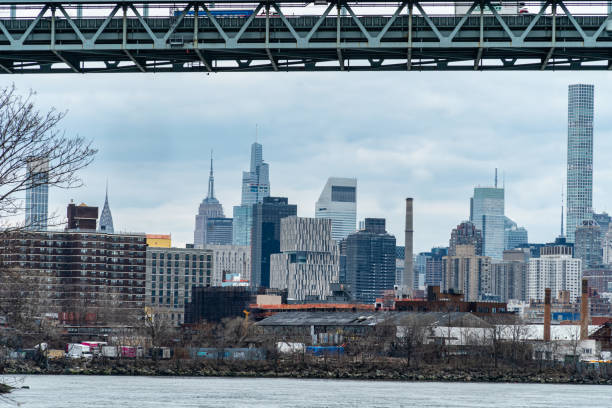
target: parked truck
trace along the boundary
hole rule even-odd
[[[113,346],[103,345],[101,348],[101,356],[107,358],[117,358],[118,356],[118,352],[117,347]]]

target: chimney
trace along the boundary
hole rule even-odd
[[[582,282],[581,300],[580,329],[580,340],[586,340],[588,337],[589,313],[588,283],[588,279],[583,277]]]
[[[402,284],[404,292],[411,295],[414,285],[413,251],[413,198],[406,198],[405,230],[405,249],[404,270]]]
[[[551,288],[545,288],[544,315],[544,331],[543,340],[546,342],[550,342],[551,336]]]

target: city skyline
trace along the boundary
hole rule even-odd
[[[272,120],[250,104],[252,96],[237,100],[243,118],[235,125],[224,122],[224,115],[202,131],[193,132],[190,127],[174,126],[178,116],[173,108],[163,119],[150,118],[157,127],[135,155],[136,167],[124,161],[126,153],[142,142],[144,129],[151,130],[151,125],[140,127],[129,115],[141,107],[143,95],[132,97],[135,106],[102,107],[113,112],[126,110],[110,122],[106,118],[96,129],[79,125],[89,108],[101,105],[96,96],[89,107],[79,103],[79,96],[33,78],[18,78],[16,84],[20,90],[31,87],[40,91],[36,99],[44,106],[65,106],[70,110],[64,125],[67,132],[92,137],[100,152],[94,164],[82,173],[86,187],[71,191],[50,191],[49,211],[61,213],[69,199],[102,207],[103,200],[100,194],[107,175],[113,187],[112,198],[115,229],[172,234],[174,243],[181,245],[192,240],[193,210],[206,191],[208,163],[200,152],[215,148],[219,200],[228,208],[240,203],[240,174],[249,155],[249,145],[255,140],[255,124],[259,124],[259,140],[266,148],[266,162],[270,163],[271,195],[285,196],[298,205],[298,216],[314,217],[314,204],[326,179],[331,176],[356,177],[360,186],[358,220],[368,217],[387,218],[388,230],[403,244],[403,201],[406,196],[415,197],[415,253],[447,243],[452,228],[470,217],[467,202],[475,186],[491,184],[491,174],[496,166],[505,174],[506,212],[515,221],[529,230],[531,242],[550,242],[559,234],[560,186],[564,184],[567,101],[567,85],[577,82],[592,82],[600,89],[595,98],[601,98],[610,87],[595,80],[578,80],[569,73],[545,78],[539,86],[535,80],[516,74],[505,75],[547,91],[555,100],[546,108],[532,105],[521,96],[509,93],[506,112],[481,120],[476,117],[502,111],[480,103],[486,97],[501,104],[502,100],[477,84],[476,77],[468,75],[464,84],[453,83],[457,75],[445,74],[441,83],[424,92],[420,109],[391,118],[401,111],[392,106],[405,87],[390,92],[390,99],[383,104],[389,113],[378,107],[351,122],[344,112],[335,125],[325,116],[308,131],[310,141],[300,137],[305,121],[315,117],[312,95],[306,94],[306,111],[298,115],[294,110],[283,108],[281,117]],[[603,191],[612,174],[601,158],[612,149],[606,137],[612,127],[605,117],[606,105],[597,101],[596,124],[594,206],[597,211],[607,210],[612,195]],[[214,100],[227,103],[228,97],[237,97],[242,77],[218,78],[230,90],[227,96]],[[415,123],[425,110],[433,110],[453,124],[452,128],[424,117]],[[120,90],[114,83],[95,76],[89,82],[73,79],[79,83],[95,87],[103,83],[115,92]],[[170,101],[179,97],[163,79],[154,81],[156,91],[167,91]],[[358,114],[366,110],[365,98],[343,99]],[[369,80],[367,75],[356,74],[365,80],[366,92],[394,78]],[[118,136],[113,130],[118,120],[125,125],[121,146],[115,146]],[[469,87],[480,92],[481,97],[457,99]],[[282,78],[292,90],[303,76]],[[283,92],[250,85],[254,89],[276,95]],[[462,112],[475,108],[480,114],[464,118]],[[322,75],[321,82],[331,86],[331,78]],[[140,77],[126,75],[130,80],[143,81]],[[181,145],[179,136],[183,137],[189,149]],[[441,89],[452,82],[456,89]],[[400,129],[408,122],[414,129]],[[428,89],[425,85],[416,86],[418,91]],[[511,125],[516,127],[511,132],[503,129]],[[384,121],[384,131],[375,127]],[[493,80],[497,75],[482,74]]]

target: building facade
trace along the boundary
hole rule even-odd
[[[184,322],[184,313],[185,303],[190,300],[192,288],[199,287],[213,286],[214,282],[213,273],[213,252],[208,249],[184,248],[170,248],[148,247],[146,251],[146,304],[158,313],[166,315],[167,319],[176,326]]]
[[[581,259],[583,269],[599,268],[603,263],[603,253],[600,228],[594,220],[585,220],[575,229],[574,257]]]
[[[354,178],[348,178],[330,177],[327,182],[315,206],[315,218],[327,218],[332,220],[332,238],[338,241],[344,239],[350,234],[356,231],[356,214],[357,180]]]
[[[457,245],[454,255],[449,255],[444,258],[444,290],[449,291],[462,291],[465,301],[478,301],[483,294],[487,294],[491,292],[491,258],[489,257],[476,255],[475,248],[473,245]]]
[[[503,256],[504,244],[504,229],[505,225],[504,206],[504,189],[495,187],[478,187],[474,188],[474,195],[470,203],[470,221],[482,232],[483,242],[482,254],[485,256],[501,260]]]
[[[209,230],[208,224],[210,219],[225,219],[222,206],[218,200],[214,196],[214,185],[213,160],[211,156],[210,172],[209,177],[207,197],[201,202],[195,220],[194,242],[194,246],[200,248],[209,243],[207,233]]]
[[[226,245],[207,245],[206,249],[212,251],[213,257],[213,272],[211,282],[212,286],[221,286],[229,273],[233,278],[237,278],[242,284],[251,280],[251,250],[249,246]]]
[[[251,230],[253,222],[253,204],[261,203],[265,197],[270,197],[269,165],[263,161],[263,148],[261,144],[254,142],[251,146],[250,170],[242,173],[242,188],[241,205],[233,208],[233,244],[244,246],[251,244]]]
[[[569,291],[572,303],[580,295],[581,291],[580,281],[581,277],[582,263],[581,259],[573,258],[571,248],[559,246],[553,247],[542,247],[541,257],[537,258],[533,258],[529,259],[527,289],[527,300],[532,300],[543,301],[545,288],[550,288],[554,297],[561,291]]]
[[[568,133],[567,156],[567,213],[566,217],[568,242],[575,242],[575,229],[581,225],[583,220],[591,220],[593,216],[592,201],[593,171],[593,124],[594,102],[594,85],[575,84],[568,87]]]
[[[603,247],[603,257],[602,262],[606,265],[612,265],[612,225],[611,225],[605,235],[605,237],[602,245]]]
[[[396,242],[395,237],[386,232],[384,219],[365,218],[364,229],[349,235],[345,240],[346,248],[346,281],[351,287],[356,301],[363,303],[374,303],[377,297],[381,297],[384,291],[394,289],[395,279],[395,267]]]
[[[288,199],[284,197],[265,197],[261,203],[253,204],[253,221],[251,233],[251,285],[256,288],[263,287],[270,287],[270,255],[276,253],[280,253],[280,239],[281,219],[287,217],[297,215],[297,205],[288,204]]]
[[[603,244],[605,237],[605,236],[609,229],[610,225],[612,221],[612,217],[606,212],[601,212],[603,213],[593,213],[593,220],[599,225],[601,233],[601,240]]]
[[[474,246],[476,255],[481,256],[483,247],[482,234],[481,230],[477,228],[473,222],[465,221],[452,230],[449,242],[448,255],[452,256],[456,255],[456,247],[459,245],[470,245]]]
[[[230,218],[208,218],[206,221],[206,245],[232,245],[233,239],[233,220]]]
[[[27,178],[25,211],[25,228],[34,231],[42,231],[47,229],[48,223],[48,175],[49,167],[48,160],[44,159],[34,159],[27,162]]]
[[[519,247],[528,244],[528,231],[523,227],[518,227],[516,223],[507,217],[505,217],[504,238],[504,250],[511,250]]]
[[[339,246],[332,238],[333,228],[333,221],[329,219],[303,218],[295,216],[291,216],[281,219],[280,254],[271,254],[270,287],[288,291],[287,298],[295,300],[323,300],[332,295],[330,284],[339,282]]]
[[[529,254],[528,250],[518,250],[514,249],[504,251],[503,257],[503,261],[495,261],[492,263],[491,286],[491,293],[496,296],[502,301],[506,302],[511,299],[523,301],[527,301],[527,282]]]
[[[131,313],[136,313],[145,307],[145,261],[146,243],[144,234],[112,234],[100,233],[94,230],[88,231],[69,230],[4,234],[2,242],[1,261],[3,271],[15,270],[21,275],[29,277],[35,286],[36,297],[31,303],[41,304],[41,312],[51,312],[62,313],[68,316],[65,320],[74,320],[75,323],[87,320],[96,321],[119,322]]]
[[[425,278],[425,286],[436,286],[443,287],[444,256],[448,256],[448,248],[444,247],[435,247],[437,248],[432,248],[431,252],[432,256],[426,261]]]

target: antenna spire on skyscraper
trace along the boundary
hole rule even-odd
[[[494,187],[497,188],[498,186],[498,170],[499,169],[495,168],[495,172]]]
[[[214,185],[213,164],[213,151],[211,148],[210,168],[209,180],[208,189],[208,198],[214,198]]]

